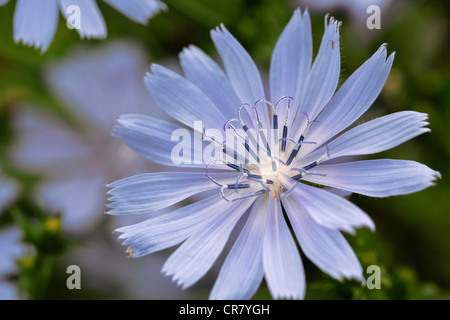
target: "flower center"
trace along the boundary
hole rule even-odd
[[[216,144],[221,155],[219,161],[238,172],[237,178],[231,183],[219,183],[208,171],[208,164],[206,169],[208,178],[221,187],[221,195],[227,202],[261,195],[265,193],[270,193],[275,197],[283,198],[292,191],[281,182],[289,178],[300,181],[307,174],[318,174],[310,171],[329,156],[325,154],[299,166],[299,162],[295,161],[303,144],[314,144],[314,142],[305,141],[305,135],[314,121],[310,121],[307,115],[304,115],[306,125],[298,139],[294,140],[289,137],[290,132],[289,127],[290,121],[289,117],[291,97],[282,97],[275,106],[264,100],[258,100],[253,107],[245,103],[238,109],[237,118],[228,120],[224,125],[224,131],[226,131],[226,140],[220,143],[208,137],[204,129],[203,140]],[[278,111],[282,101],[288,101],[284,108],[284,123],[280,131]],[[271,112],[262,112],[262,118],[258,109],[261,109],[263,105],[271,108]]]

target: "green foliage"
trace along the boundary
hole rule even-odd
[[[22,241],[27,249],[27,253],[18,260],[19,272],[17,278],[20,292],[26,297],[33,299],[44,299],[48,294],[48,288],[52,280],[53,274],[56,267],[56,260],[62,253],[75,247],[75,244],[71,242],[62,235],[60,215],[50,216],[38,208],[30,209],[25,213],[18,207],[12,207],[9,211],[14,222],[19,225],[23,233],[23,237]]]

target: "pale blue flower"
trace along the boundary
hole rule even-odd
[[[0,229],[0,300],[14,300],[20,298],[17,286],[12,282],[7,280],[9,276],[18,272],[17,267],[16,260],[20,259],[26,252],[26,246],[20,241],[23,235],[21,230],[14,226]]]
[[[13,227],[0,228],[0,300],[6,300],[17,299],[18,297],[17,287],[12,283],[6,280],[8,276],[16,271],[16,265],[15,260],[22,256],[24,252],[24,248],[22,244],[20,244],[19,240],[22,233],[18,228]],[[16,183],[0,176],[0,216],[3,211],[18,196],[18,187]]]
[[[14,127],[17,133],[17,139],[11,151],[15,165],[21,169],[40,174],[44,179],[37,186],[35,198],[42,207],[52,213],[61,212],[63,229],[73,232],[85,232],[96,224],[103,216],[105,197],[105,184],[113,179],[117,179],[149,170],[153,167],[122,142],[111,138],[110,132],[116,122],[117,117],[130,109],[134,112],[144,112],[153,105],[150,95],[142,82],[143,70],[148,63],[142,48],[131,41],[116,41],[95,50],[79,49],[60,61],[51,64],[44,70],[45,78],[49,88],[68,108],[78,127],[71,126],[33,106],[25,106],[16,110],[13,119]]]
[[[368,109],[380,93],[392,66],[394,54],[388,56],[384,43],[336,92],[340,71],[339,21],[325,18],[325,30],[318,54],[312,63],[312,40],[309,13],[297,10],[281,35],[273,52],[270,70],[270,91],[266,96],[258,69],[246,51],[223,26],[212,31],[211,35],[225,67],[225,73],[210,57],[192,45],[181,52],[180,58],[185,78],[155,63],[144,81],[158,105],[180,123],[192,129],[200,119],[204,126],[204,141],[216,146],[216,151],[230,152],[238,161],[182,164],[183,172],[149,173],[130,177],[110,184],[110,215],[133,215],[154,212],[154,217],[137,224],[117,229],[130,257],[138,257],[181,244],[164,264],[163,272],[184,288],[191,286],[208,272],[223,250],[233,230],[244,224],[223,265],[210,295],[210,299],[247,299],[253,297],[264,277],[273,298],[304,298],[306,282],[300,254],[288,225],[288,220],[304,254],[323,271],[336,279],[351,278],[364,282],[362,267],[341,231],[354,233],[356,228],[367,227],[373,230],[374,224],[370,217],[342,196],[353,192],[373,197],[383,197],[412,193],[431,186],[439,173],[422,164],[412,161],[383,159],[336,163],[346,157],[377,153],[394,147],[427,131],[427,114],[410,111],[399,112],[374,119],[344,132]],[[181,126],[143,115],[123,115],[114,133],[144,157],[162,164],[175,166],[171,152],[180,142],[172,139],[172,133]],[[238,160],[244,155],[222,141],[215,140],[207,134],[209,129],[222,129],[233,126],[236,130],[254,127],[264,141],[274,138],[276,150],[260,143],[259,161],[251,163]],[[159,215],[155,212],[184,200],[188,200],[185,206]],[[245,146],[248,152],[257,150],[249,142]],[[258,129],[275,129],[266,134]],[[202,128],[196,128],[197,134],[202,134]]]
[[[59,16],[59,12],[75,26],[81,38],[106,38],[107,31],[105,22],[95,0],[17,0],[14,16],[14,40],[39,49],[43,52],[47,50],[51,43],[55,34],[58,23]],[[110,5],[132,20],[138,23],[145,24],[149,18],[161,10],[166,8],[166,5],[158,0],[102,0]],[[79,13],[79,26],[72,22],[73,15]],[[0,0],[0,6],[9,1],[6,0]]]
[[[14,182],[1,176],[1,171],[0,173],[0,213],[17,197],[18,191],[18,185]]]

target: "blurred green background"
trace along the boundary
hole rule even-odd
[[[359,230],[356,236],[347,237],[365,269],[372,264],[381,266],[382,289],[370,290],[353,281],[339,282],[327,276],[304,258],[307,281],[306,299],[450,299],[450,186],[448,182],[450,153],[450,117],[449,10],[448,1],[410,1],[390,6],[382,13],[381,30],[368,30],[363,22],[354,20],[347,10],[311,11],[314,48],[316,53],[323,33],[323,16],[327,11],[343,23],[341,28],[342,82],[383,43],[388,42],[388,52],[396,51],[396,56],[390,76],[380,96],[369,111],[368,118],[404,110],[413,110],[429,114],[431,132],[407,142],[397,148],[372,156],[378,158],[410,159],[423,163],[440,172],[442,177],[435,186],[411,195],[377,199],[353,195],[350,199],[371,216],[377,227],[376,231]],[[19,181],[22,187],[20,197],[0,218],[0,227],[18,223],[25,232],[24,241],[36,249],[18,261],[19,271],[9,279],[19,284],[23,297],[34,299],[126,299],[120,287],[98,290],[85,283],[83,290],[68,290],[65,286],[67,265],[72,263],[65,260],[66,253],[83,248],[90,237],[69,238],[60,231],[57,217],[51,217],[32,201],[30,195],[38,178],[18,170],[7,155],[8,150],[14,142],[15,134],[10,121],[16,107],[24,101],[29,101],[70,122],[69,116],[63,103],[53,96],[43,82],[42,70],[45,65],[68,54],[79,44],[95,47],[114,39],[131,38],[142,44],[153,62],[163,63],[169,58],[176,58],[183,47],[194,44],[212,56],[217,57],[209,31],[221,23],[241,42],[259,66],[262,74],[268,74],[271,53],[278,37],[301,1],[264,0],[260,1],[230,0],[164,0],[170,9],[153,17],[146,26],[134,23],[101,1],[97,1],[109,29],[106,41],[81,40],[76,32],[66,29],[64,19],[60,19],[56,35],[48,51],[42,55],[36,50],[14,43],[12,25],[15,0],[0,8],[0,130],[0,164],[4,175]],[[203,299],[208,297],[211,281],[206,280],[197,285],[196,290],[185,292],[184,298]],[[263,284],[254,299],[271,299],[267,287]],[[100,226],[92,232],[109,234],[113,231]],[[172,296],[160,296],[168,300]],[[215,275],[210,271],[212,281]]]

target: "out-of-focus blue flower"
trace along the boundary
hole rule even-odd
[[[62,221],[64,229],[72,231],[85,231],[101,217],[104,210],[105,196],[104,185],[114,177],[118,178],[150,170],[148,162],[138,156],[124,144],[109,135],[118,116],[126,112],[148,113],[154,104],[142,81],[144,66],[148,63],[140,47],[131,42],[119,41],[94,51],[82,50],[59,62],[53,64],[47,69],[46,76],[50,89],[68,106],[81,127],[75,128],[31,107],[18,111],[14,118],[15,127],[18,136],[17,143],[13,146],[12,155],[18,167],[42,174],[46,179],[37,187],[36,200],[45,208],[51,211],[62,212]]]
[[[19,239],[21,236],[21,232],[18,228],[12,227],[0,229],[0,300],[9,300],[18,298],[18,294],[16,286],[8,281],[6,277],[16,271],[16,265],[15,260],[22,256],[24,252],[24,248],[22,244],[20,244]],[[0,177],[0,213],[17,197],[18,191],[17,184],[2,177]]]
[[[17,288],[13,283],[8,281],[7,277],[17,272],[16,260],[23,256],[26,250],[24,245],[19,241],[22,236],[22,233],[20,229],[15,227],[8,227],[0,230],[0,300],[11,300],[20,298]]]
[[[105,38],[107,34],[105,22],[95,0],[17,0],[14,18],[14,40],[39,49],[43,52],[47,50],[51,43],[55,34],[58,22],[58,11],[60,10],[62,14],[65,18],[70,20],[73,15],[79,13],[79,25],[77,26],[71,22],[76,28],[81,38]],[[166,8],[166,5],[158,0],[103,0],[107,3],[135,22],[145,24],[149,18],[161,10]],[[9,0],[1,0],[0,5],[5,4]]]
[[[16,183],[1,176],[1,170],[0,172],[0,213],[2,212],[9,203],[15,199],[18,193],[18,187]]]
[[[270,101],[267,101],[258,69],[246,51],[223,26],[212,31],[212,38],[224,64],[226,73],[207,55],[192,45],[179,55],[185,78],[159,65],[153,65],[144,82],[159,106],[177,121],[192,129],[219,154],[229,156],[210,161],[175,163],[172,152],[180,144],[172,135],[180,126],[154,118],[140,115],[123,115],[114,133],[137,152],[151,160],[167,165],[191,168],[190,172],[163,172],[142,174],[110,183],[110,214],[122,216],[154,212],[195,196],[200,199],[168,213],[163,213],[140,223],[117,229],[131,257],[138,257],[181,244],[165,263],[162,271],[184,288],[191,286],[207,273],[222,251],[238,221],[242,218],[245,222],[223,265],[210,295],[211,299],[244,299],[253,297],[264,277],[273,298],[304,298],[306,284],[302,262],[287,219],[305,255],[322,270],[336,279],[353,278],[364,282],[362,267],[341,231],[354,233],[356,228],[367,227],[373,230],[374,224],[370,217],[341,195],[353,192],[372,197],[383,197],[412,193],[431,186],[440,173],[414,161],[384,159],[334,163],[330,160],[382,152],[428,131],[426,114],[410,111],[399,112],[377,118],[346,131],[372,104],[382,89],[392,66],[394,54],[388,56],[384,44],[336,91],[340,73],[339,21],[325,18],[325,30],[317,56],[312,64],[312,40],[309,13],[297,10],[279,38],[273,53],[270,69]],[[211,129],[241,132],[236,136],[238,145],[210,136]],[[189,160],[199,155],[194,144]]]

